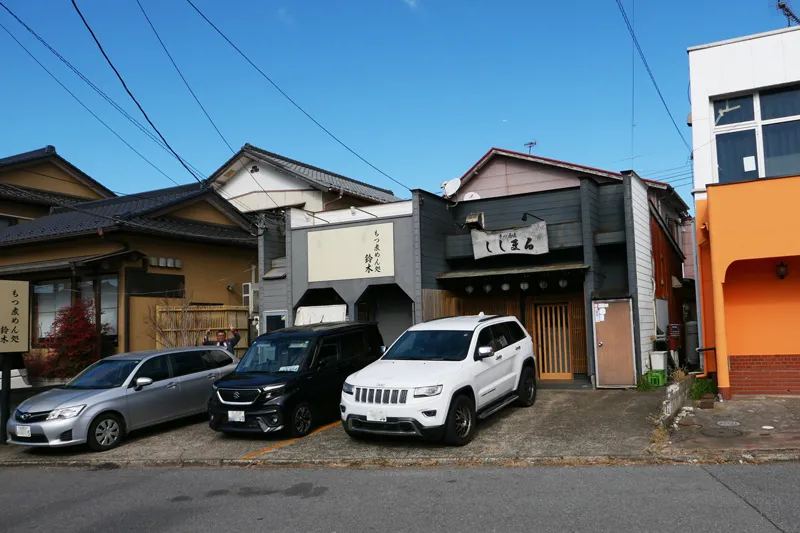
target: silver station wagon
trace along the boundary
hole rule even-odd
[[[91,365],[64,386],[41,393],[21,403],[8,423],[8,443],[29,446],[55,447],[86,444],[95,451],[105,451],[118,446],[126,434],[134,430],[180,418],[207,412],[207,405],[214,381],[234,371],[238,362],[230,353],[221,348],[207,347],[181,348],[127,353],[105,358]]]

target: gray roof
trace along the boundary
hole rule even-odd
[[[337,191],[341,190],[348,194],[371,200],[380,203],[388,203],[401,201],[401,199],[395,196],[391,190],[383,189],[298,161],[256,147],[249,144],[245,144],[243,151],[256,158],[272,164],[284,170],[315,187],[327,190]]]
[[[72,196],[65,195],[17,186],[10,186],[6,184],[0,183],[0,198],[29,203],[51,206],[55,206],[63,204],[76,204],[88,201],[84,198],[79,198]]]
[[[205,195],[218,196],[213,190],[196,183],[121,197],[81,203],[73,207],[57,207],[50,215],[8,228],[0,232],[0,247],[30,241],[46,240],[96,232],[101,229],[105,232],[120,230],[160,234],[168,236],[219,242],[233,242],[246,246],[256,244],[256,240],[246,231],[240,227],[218,225],[164,217],[153,217],[147,215],[193,198]],[[227,202],[221,201],[228,208],[235,211]],[[236,211],[237,215],[246,222],[246,218]]]

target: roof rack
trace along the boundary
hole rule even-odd
[[[508,315],[485,315],[484,317],[479,319],[479,323],[482,323],[486,321],[495,319],[500,318],[504,318]]]

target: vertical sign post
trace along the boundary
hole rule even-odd
[[[30,326],[29,321],[30,314],[29,305],[29,282],[0,280],[0,358],[2,358],[2,390],[0,394],[0,443],[6,444],[7,438],[7,425],[10,415],[11,372],[15,355],[28,352],[30,348],[29,339]]]

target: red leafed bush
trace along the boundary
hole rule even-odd
[[[91,301],[77,300],[70,306],[64,307],[58,311],[44,345],[48,350],[48,355],[42,361],[40,358],[41,369],[34,363],[34,370],[29,367],[29,371],[38,372],[41,377],[56,378],[70,378],[76,375],[87,366],[99,359],[98,348],[100,340],[93,322],[93,305]]]

